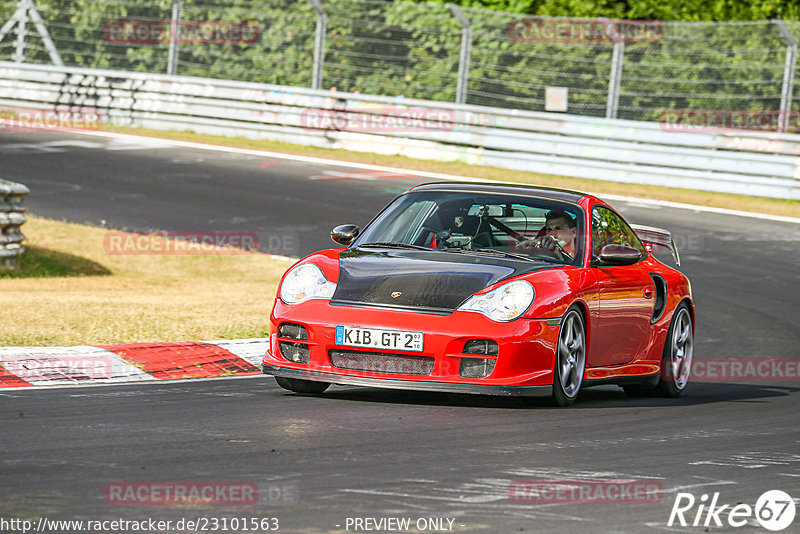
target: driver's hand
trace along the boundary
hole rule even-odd
[[[520,243],[520,247],[527,250],[534,248],[544,248],[554,252],[560,248],[558,241],[548,234],[544,236],[538,237]]]

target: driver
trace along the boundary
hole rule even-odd
[[[536,247],[545,248],[555,252],[560,252],[559,248],[569,255],[574,257],[576,249],[577,231],[576,221],[565,212],[561,210],[551,210],[545,216],[544,235],[525,241],[520,246],[527,249]]]

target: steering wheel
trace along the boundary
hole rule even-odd
[[[560,261],[565,261],[565,259],[573,259],[572,255],[566,252],[557,239],[550,237],[550,239],[555,248],[547,246],[543,246],[543,240],[549,236],[537,236],[531,240],[529,245],[538,249],[537,252],[541,251],[549,255],[551,255]]]

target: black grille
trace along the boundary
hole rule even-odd
[[[329,350],[329,357],[332,364],[335,368],[380,373],[387,373],[413,375],[428,375],[433,371],[434,363],[434,358],[428,357],[357,351],[349,350]]]
[[[466,342],[463,352],[465,354],[481,354],[498,356],[498,345],[495,341],[487,339],[473,339]]]
[[[291,323],[283,323],[279,326],[278,333],[279,337],[286,338],[296,339],[301,340],[308,340],[307,332],[306,328],[302,325]]]

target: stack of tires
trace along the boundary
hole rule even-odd
[[[26,208],[22,207],[23,197],[30,192],[25,185],[0,178],[0,270],[10,270],[15,268],[20,257],[26,251],[22,243],[25,238],[21,231],[21,226],[27,220],[24,214]]]

